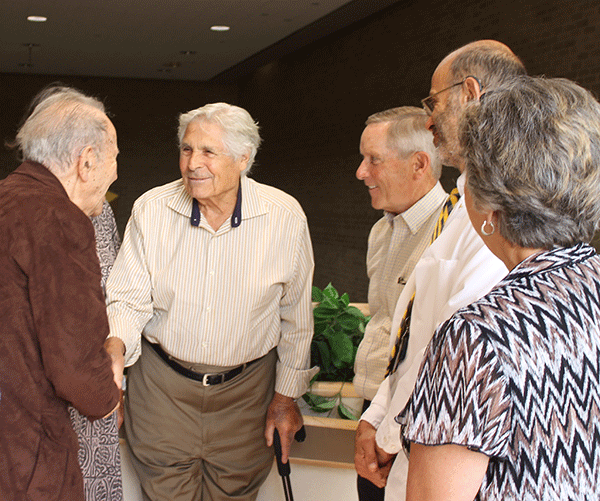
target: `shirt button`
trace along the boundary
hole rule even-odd
[[[203,342],[202,345],[203,348],[207,348],[208,346],[208,342]]]
[[[206,309],[207,312],[210,312],[211,311],[211,307],[209,305]]]
[[[215,273],[214,270],[211,270],[209,274],[211,275],[209,276],[214,276]]]

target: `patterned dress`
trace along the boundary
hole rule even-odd
[[[106,418],[91,422],[70,406],[71,421],[79,441],[79,461],[83,475],[86,501],[122,501],[123,495],[119,442],[116,412]],[[116,257],[120,245],[120,241],[114,216],[108,202],[104,202],[103,211],[99,216],[92,218],[96,237],[96,245],[102,273],[102,287],[104,291],[108,275]]]
[[[438,329],[429,346],[411,399],[397,419],[402,424],[404,440],[428,445],[459,444],[489,456],[489,465],[476,500],[600,500],[600,259],[589,245],[581,244],[571,248],[560,248],[535,255],[522,262],[484,298],[460,310]]]

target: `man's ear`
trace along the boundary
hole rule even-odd
[[[96,161],[96,157],[94,149],[92,146],[86,146],[82,151],[77,160],[76,167],[77,174],[80,179],[85,182],[89,179],[90,172]]]
[[[249,154],[244,154],[240,159],[240,163],[239,167],[240,173],[244,171],[246,169],[249,159]]]
[[[431,165],[431,158],[426,152],[422,151],[417,151],[412,156],[412,163],[413,173],[416,179],[417,178],[421,177],[430,171]]]
[[[463,91],[467,102],[475,100],[475,102],[479,100],[482,94],[482,88],[479,82],[476,78],[470,76],[465,79],[463,86]]]

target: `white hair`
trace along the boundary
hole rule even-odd
[[[179,119],[178,138],[180,147],[188,125],[193,121],[215,123],[223,129],[223,142],[230,155],[237,160],[246,154],[248,158],[247,166],[241,175],[247,175],[254,161],[261,140],[258,125],[245,109],[225,103],[212,103],[180,115]]]
[[[16,137],[16,144],[22,153],[24,159],[41,163],[57,175],[64,174],[76,160],[85,146],[91,146],[97,150],[99,156],[103,156],[103,147],[108,133],[107,126],[108,121],[103,103],[96,99],[85,95],[76,89],[65,87],[54,87],[45,90],[38,94],[32,103],[33,111],[20,128]]]

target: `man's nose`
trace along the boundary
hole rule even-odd
[[[189,170],[195,170],[201,167],[202,165],[202,156],[200,152],[198,151],[192,151],[192,152],[189,157],[188,165],[187,166]]]
[[[425,125],[426,125],[426,127],[429,131],[433,132],[434,124],[433,120],[431,115],[429,115]]]
[[[356,172],[356,176],[358,180],[363,180],[367,177],[368,173],[368,171],[365,160],[363,160],[360,164]]]

